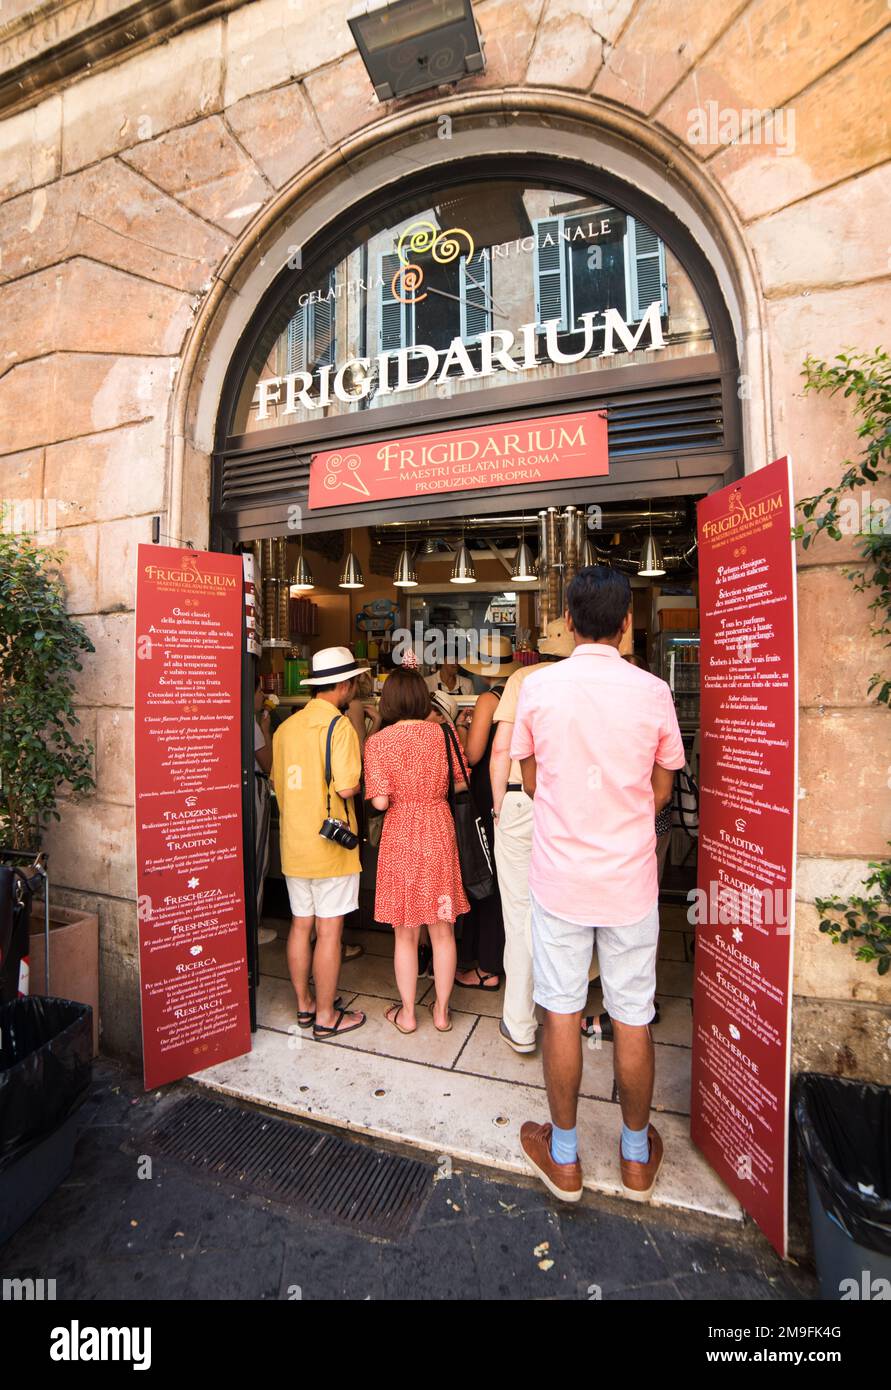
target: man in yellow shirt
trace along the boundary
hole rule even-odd
[[[287,946],[288,969],[298,1002],[298,1025],[312,1028],[315,1039],[324,1040],[363,1026],[366,1015],[336,1007],[335,997],[341,958],[341,942],[344,916],[358,906],[360,864],[359,847],[350,849],[320,833],[324,821],[330,816],[357,828],[353,800],[360,791],[361,755],[357,734],[345,712],[355,692],[358,675],[368,668],[359,665],[345,646],[321,650],[313,658],[311,675],[304,683],[313,688],[313,698],[276,730],[273,739],[272,781],[279,808],[281,861],[290,900],[292,920]],[[330,731],[331,782],[326,785],[325,765]],[[315,983],[315,1000],[310,985],[311,973]],[[316,933],[315,948],[312,943],[313,927]]]

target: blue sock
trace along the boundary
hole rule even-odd
[[[569,1130],[560,1129],[556,1125],[552,1125],[551,1150],[551,1155],[556,1163],[572,1163],[576,1161],[578,1156],[577,1137],[577,1131],[575,1127]]]
[[[627,1160],[645,1163],[649,1160],[648,1125],[641,1130],[637,1131],[632,1130],[623,1124],[621,1140],[621,1149],[623,1157]]]

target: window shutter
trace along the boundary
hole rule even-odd
[[[312,358],[311,365],[313,369],[334,363],[335,300],[333,297],[311,305],[312,345]],[[334,291],[334,271],[329,274],[328,289]]]
[[[307,305],[300,307],[287,324],[285,373],[289,373],[306,370],[306,329]]]
[[[563,215],[557,217],[537,220],[534,224],[535,237],[534,266],[536,293],[536,321],[538,325],[556,318],[559,322],[559,331],[568,331],[567,305],[567,281]]]
[[[492,316],[490,298],[490,259],[480,250],[469,261],[463,255],[460,262],[460,336],[465,343],[477,340],[481,334],[490,331],[492,326]]]
[[[387,253],[380,256],[380,273],[382,278],[379,303],[379,351],[392,351],[413,345],[414,339],[414,306],[394,298],[391,286],[392,279],[401,264],[396,253]]]
[[[653,301],[660,301],[662,316],[667,315],[668,309],[664,244],[652,230],[632,216],[627,217],[627,239],[630,275],[630,321],[639,321]]]

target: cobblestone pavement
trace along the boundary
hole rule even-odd
[[[577,1208],[563,1208],[536,1184],[504,1181],[463,1169],[439,1180],[431,1160],[429,1195],[409,1235],[394,1241],[372,1238],[222,1183],[177,1161],[154,1159],[151,1178],[139,1177],[139,1140],[191,1087],[186,1082],[146,1096],[135,1076],[102,1060],[95,1066],[92,1092],[80,1112],[82,1127],[70,1178],[0,1251],[0,1278],[55,1278],[57,1300],[133,1299],[457,1299],[798,1300],[816,1297],[816,1281],[801,1269],[780,1262],[754,1227],[653,1208],[642,1211],[616,1200],[588,1195]]]

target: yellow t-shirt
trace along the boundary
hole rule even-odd
[[[361,774],[361,757],[358,737],[350,721],[339,713],[330,702],[314,698],[280,725],[273,737],[272,782],[279,808],[281,866],[285,876],[304,878],[331,878],[360,872],[359,849],[348,850],[318,833],[326,816],[325,751],[329,724],[336,719],[331,751],[331,815],[340,819],[347,819],[337,788],[357,787]],[[356,830],[356,807],[348,800],[350,825]]]
[[[495,723],[506,722],[515,723],[521,687],[527,677],[548,668],[549,662],[541,662],[521,667],[509,677],[496,708],[493,718]],[[522,776],[520,765],[516,760],[511,760],[507,782],[514,784],[521,784]]]

